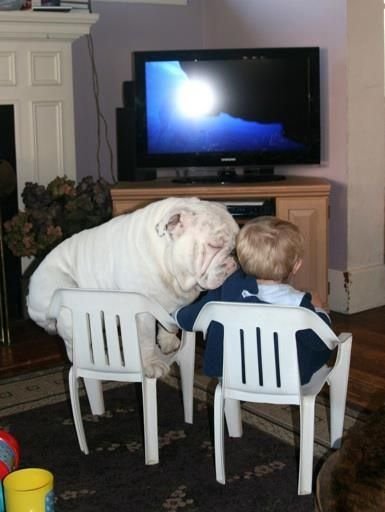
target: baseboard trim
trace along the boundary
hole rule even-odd
[[[376,265],[376,266],[340,271],[329,269],[328,273],[330,286],[329,302],[329,306],[332,311],[348,314],[352,314],[371,309],[385,305],[385,265]]]

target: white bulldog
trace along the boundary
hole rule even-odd
[[[232,254],[239,227],[224,206],[218,203],[191,198],[168,198],[148,205],[131,213],[118,216],[103,224],[81,232],[62,242],[49,253],[33,274],[30,281],[27,302],[30,318],[50,333],[58,332],[65,342],[68,356],[72,357],[71,319],[64,309],[56,320],[48,318],[47,313],[55,289],[73,287],[138,291],[155,299],[170,313],[179,307],[191,303],[203,289],[213,289],[219,287],[228,276],[235,271],[237,266]],[[169,371],[168,365],[157,357],[154,350],[154,331],[144,317],[140,325],[142,352],[146,374],[150,377],[161,377]],[[170,353],[178,348],[179,340],[176,336],[160,329],[158,335],[158,342],[163,353]]]

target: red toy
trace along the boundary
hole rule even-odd
[[[0,430],[0,481],[9,473],[15,470],[19,466],[20,450],[19,445],[16,439],[10,434],[4,430]]]

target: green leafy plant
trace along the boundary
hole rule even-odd
[[[64,239],[80,231],[93,227],[110,219],[112,215],[112,204],[110,192],[111,185],[102,178],[95,181],[89,176],[84,178],[76,185],[74,181],[64,177],[57,177],[46,186],[35,183],[27,182],[21,195],[26,209],[19,212],[12,218],[4,223],[4,240],[11,252],[16,256],[43,256]]]

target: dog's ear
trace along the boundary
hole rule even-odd
[[[159,237],[163,237],[167,235],[170,239],[176,239],[182,234],[191,223],[192,219],[195,217],[201,203],[200,199],[196,197],[186,197],[184,198],[169,198],[164,200],[166,204],[170,204],[170,207],[166,213],[155,226],[156,231]]]
[[[169,233],[173,231],[177,225],[180,219],[180,213],[175,213],[170,217],[168,214],[167,218],[161,220],[156,226],[156,231],[159,236],[162,237]]]
[[[191,223],[192,218],[195,216],[195,213],[188,210],[183,209],[176,212],[168,212],[170,213],[155,226],[158,236],[162,237],[168,235],[170,239],[175,239],[179,237],[186,229]]]

